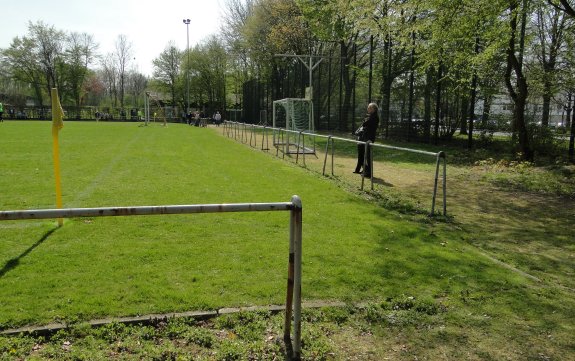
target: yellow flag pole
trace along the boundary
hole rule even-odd
[[[59,141],[58,139],[59,131],[63,126],[63,113],[56,88],[51,88],[52,121],[53,154],[56,197],[56,205],[58,209],[62,209],[62,198],[61,181],[60,170],[59,147]],[[59,227],[63,225],[63,219],[59,217],[58,222]]]

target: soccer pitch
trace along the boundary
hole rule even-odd
[[[303,201],[303,277],[302,294],[304,300],[341,300],[354,302],[413,292],[423,295],[433,295],[442,284],[429,285],[430,280],[453,267],[481,267],[486,265],[472,255],[459,255],[438,246],[437,235],[429,231],[429,225],[411,223],[338,187],[331,182],[300,167],[247,147],[223,136],[214,129],[172,124],[166,128],[155,124],[145,127],[132,123],[97,123],[67,122],[60,133],[63,207],[90,207],[222,203],[286,202],[296,193]],[[0,222],[0,328],[57,321],[69,322],[107,316],[125,316],[252,305],[283,304],[285,300],[288,257],[289,213],[243,213],[67,219],[60,229],[54,220]],[[49,122],[5,122],[0,132],[1,210],[54,208],[55,199]]]

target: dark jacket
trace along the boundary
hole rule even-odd
[[[377,111],[368,115],[363,122],[362,126],[364,129],[363,138],[358,140],[364,141],[368,141],[375,142],[377,130],[379,123],[379,119]]]

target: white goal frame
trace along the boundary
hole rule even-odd
[[[283,153],[308,154],[315,154],[315,150],[305,148],[300,142],[301,137],[290,137],[290,132],[309,133],[315,133],[314,122],[314,115],[313,100],[305,98],[287,98],[279,100],[273,101],[273,143],[278,149],[282,149]],[[296,107],[306,106],[307,112],[307,122],[298,121],[296,118]],[[281,106],[285,111],[285,123],[283,127],[278,118],[278,111]],[[276,131],[282,128],[286,130],[284,140],[284,132]]]

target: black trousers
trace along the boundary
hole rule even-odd
[[[358,158],[356,167],[355,171],[360,172],[363,166],[365,155],[365,144],[357,144]],[[364,170],[365,175],[367,176],[371,176],[371,152],[368,152],[367,157],[367,164]]]

